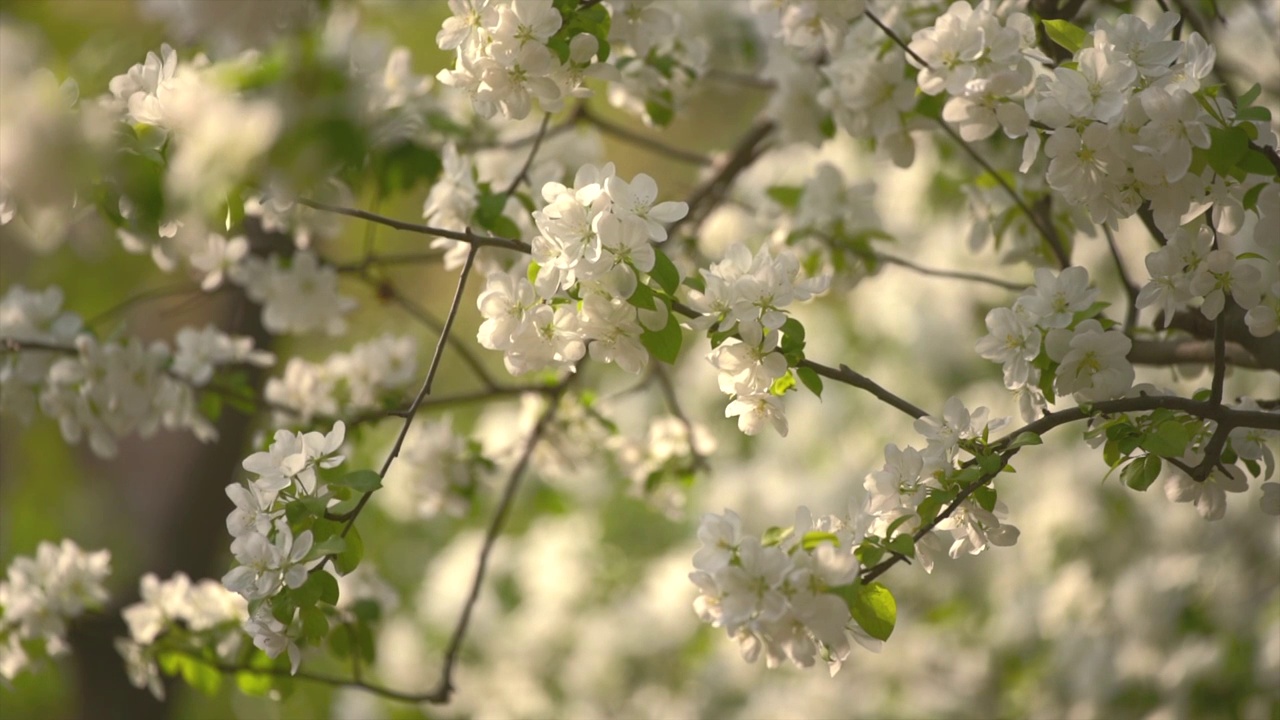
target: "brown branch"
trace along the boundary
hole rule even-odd
[[[776,129],[772,121],[764,121],[752,126],[741,138],[713,176],[694,190],[687,201],[688,211],[685,217],[675,221],[668,226],[668,235],[674,237],[676,230],[690,222],[695,228],[710,210],[719,202],[733,182],[763,151],[761,144]]]
[[[488,559],[502,529],[536,447],[554,418],[563,392],[577,375],[572,373],[559,383],[548,398],[548,405],[534,426],[519,459],[509,475],[499,502],[484,538],[472,583],[462,611],[447,648],[439,682],[428,698],[428,702],[447,703],[454,689],[452,682],[452,670],[457,661],[463,640],[487,570]]]
[[[521,240],[474,234],[469,230],[460,232],[420,224],[401,221],[388,217],[356,209],[331,205],[307,199],[300,198],[297,202],[310,208],[374,222],[403,231],[466,242],[474,247],[494,247],[529,254],[530,246]]]
[[[1211,468],[1218,462],[1227,435],[1234,427],[1250,427],[1280,431],[1280,413],[1274,413],[1232,409],[1216,403],[1199,401],[1175,396],[1144,396],[1099,402],[1087,408],[1076,407],[1050,413],[1033,422],[1011,431],[990,445],[990,449],[1000,455],[1002,462],[1000,468],[965,486],[951,502],[930,522],[925,524],[912,535],[917,542],[948,517],[974,492],[995,477],[1021,448],[1009,448],[1013,441],[1026,433],[1041,435],[1059,426],[1088,418],[1130,412],[1144,412],[1163,408],[1179,411],[1218,423],[1213,437],[1205,448],[1206,456],[1201,466]],[[861,572],[859,581],[868,583],[907,558],[896,553]],[[1189,469],[1194,474],[1199,468]],[[1214,443],[1220,435],[1223,440]]]
[[[886,264],[896,265],[912,270],[923,275],[982,283],[1009,290],[1022,291],[1027,289],[1027,285],[1004,280],[975,273],[929,268],[907,260],[883,253],[878,252],[875,257]]]
[[[392,463],[399,454],[419,406],[430,392],[452,327],[459,310],[466,282],[474,263],[479,246],[473,244],[459,275],[456,291],[443,327],[427,373],[422,386],[408,409],[396,414],[404,418],[401,429],[379,472],[379,477],[384,478]],[[350,531],[355,521],[372,496],[373,491],[363,493],[355,508],[338,518],[346,522],[340,536],[345,537]]]
[[[703,154],[671,146],[657,139],[636,132],[630,129],[612,122],[596,114],[585,103],[578,106],[573,119],[589,124],[602,132],[625,142],[684,163],[705,166],[712,164],[712,160]]]
[[[1195,339],[1169,340],[1164,341],[1135,339],[1131,350],[1127,357],[1130,362],[1137,365],[1165,366],[1183,364],[1211,364],[1215,362],[1213,342]],[[1236,366],[1258,370],[1261,366],[1256,358],[1243,347],[1235,343],[1227,343],[1224,349],[1226,363]]]

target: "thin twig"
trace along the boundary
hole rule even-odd
[[[1210,403],[1221,404],[1223,396],[1226,370],[1226,316],[1224,312],[1219,314],[1215,321],[1213,342],[1214,350],[1214,368],[1211,386]]]
[[[761,144],[775,130],[775,125],[770,121],[765,121],[752,126],[739,140],[731,151],[728,157],[713,176],[695,189],[687,200],[688,212],[684,217],[671,223],[667,228],[669,237],[674,237],[676,230],[688,223],[692,223],[696,227],[703,217],[727,191],[734,181],[763,151]]]
[[[420,323],[440,335],[444,334],[444,323],[424,308],[411,300],[392,283],[385,280],[380,281],[367,275],[362,275],[362,279],[380,292],[385,294],[408,314]],[[459,357],[472,371],[486,388],[491,390],[496,388],[497,384],[468,344],[451,334],[449,338],[449,344],[457,353]]]
[[[470,229],[462,232],[402,221],[357,209],[331,205],[307,199],[300,198],[297,202],[308,207],[323,211],[378,223],[399,230],[435,237],[439,237],[461,241],[476,247],[493,247],[511,250],[528,254],[531,246],[521,240],[474,234]]]
[[[712,160],[705,155],[668,145],[662,141],[640,134],[597,115],[589,110],[587,104],[581,104],[575,114],[575,118],[595,127],[603,133],[617,138],[623,141],[682,162],[703,166],[711,165]]]
[[[203,294],[201,289],[186,283],[182,283],[144,291],[130,297],[86,320],[84,326],[92,328],[109,318],[123,312],[133,306],[158,299],[189,294]]]
[[[1117,269],[1119,277],[1123,285],[1129,301],[1126,310],[1124,329],[1126,334],[1131,334],[1136,324],[1138,311],[1136,303],[1139,293],[1138,288],[1129,277],[1113,233],[1110,227],[1104,224],[1102,228]]]
[[[894,394],[873,381],[869,378],[854,371],[847,366],[842,364],[837,369],[805,359],[800,362],[798,367],[805,367],[815,371],[818,375],[867,391],[887,404],[916,419],[926,416],[927,412]]]
[[[473,244],[459,275],[458,285],[424,381],[413,402],[408,409],[398,414],[405,419],[394,444],[378,474],[384,479],[392,463],[399,454],[419,406],[430,392],[454,321],[457,317],[466,283],[475,259],[479,246]],[[372,496],[373,490],[363,494],[355,507],[348,513],[339,518],[346,522],[340,536],[345,537],[350,531],[363,508]]]
[[[950,137],[997,182],[1007,195],[1028,218],[1048,245],[1061,268],[1070,267],[1070,259],[1056,230],[1049,219],[1041,217],[1039,213],[1035,212],[1000,173],[967,141],[962,138],[948,123],[940,118],[934,118],[935,123]]]
[[[687,437],[687,442],[694,469],[710,472],[710,467],[706,457],[697,448],[695,427],[683,411],[671,380],[663,369],[655,364],[653,368],[653,375],[658,382],[670,411],[684,427]]]
[[[533,146],[520,170],[503,192],[504,202],[512,195],[522,182],[528,179],[528,174],[543,141],[547,135],[551,114],[547,111],[544,115],[538,131],[534,137]]]
[[[1211,468],[1218,460],[1227,432],[1236,427],[1250,427],[1280,431],[1280,413],[1231,409],[1219,404],[1172,396],[1144,396],[1095,403],[1088,408],[1075,407],[1047,414],[1037,420],[1009,432],[989,446],[992,451],[999,453],[1002,461],[1000,468],[965,486],[959,493],[931,522],[924,525],[913,534],[915,540],[920,540],[954,512],[975,491],[986,484],[999,473],[1020,448],[1009,448],[1014,440],[1027,433],[1039,435],[1059,426],[1097,416],[1107,416],[1121,413],[1150,411],[1162,408],[1176,410],[1195,416],[1216,421],[1218,426],[1206,449],[1205,465]],[[862,571],[860,577],[861,583],[868,583],[907,558],[897,553]],[[1187,469],[1194,479],[1197,469]],[[1221,434],[1224,441],[1214,443]]]
[[[1005,289],[1016,291],[1022,291],[1026,289],[1026,285],[987,276],[975,273],[929,268],[904,259],[883,253],[876,253],[876,257],[884,263],[900,266],[914,271],[924,275],[983,283]]]
[[[866,10],[864,14],[875,25],[893,42],[900,47],[903,51],[917,62],[921,68],[931,68],[932,66],[923,58],[910,48],[908,44],[899,37],[894,30],[893,30],[884,23],[870,10]]]
[[[548,398],[548,405],[533,428],[520,457],[509,475],[499,502],[490,523],[481,548],[470,590],[446,651],[438,685],[431,695],[443,702],[448,700],[453,690],[452,679],[452,670],[458,658],[463,640],[486,573],[489,556],[503,528],[513,502],[535,449],[557,412],[561,395],[576,374],[569,374]]]

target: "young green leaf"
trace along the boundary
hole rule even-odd
[[[1085,30],[1072,24],[1066,20],[1042,20],[1043,25],[1050,40],[1067,50],[1074,55],[1085,46],[1088,40],[1088,35]]]

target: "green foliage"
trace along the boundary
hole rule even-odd
[[[641,342],[653,357],[665,363],[674,364],[678,358],[683,339],[682,331],[677,320],[672,313],[668,311],[667,322],[660,330],[644,330],[640,337]]]
[[[349,473],[340,478],[330,481],[331,485],[347,487],[361,493],[371,493],[382,486],[382,478],[376,471],[364,469]]]
[[[848,605],[852,618],[867,634],[876,639],[884,641],[890,637],[896,624],[897,612],[896,601],[891,592],[884,586],[876,582],[868,584],[857,582],[849,585],[832,588],[832,592],[840,596]]]
[[[1135,459],[1128,463],[1121,472],[1121,478],[1125,485],[1139,491],[1146,491],[1159,476],[1162,465],[1161,458],[1152,454]]]
[[[358,527],[352,526],[345,537],[346,547],[341,553],[334,558],[333,563],[335,569],[339,575],[346,575],[353,571],[359,564],[364,555],[364,547]]]
[[[1087,32],[1066,20],[1055,19],[1053,20],[1041,20],[1046,32],[1051,41],[1073,54],[1079,52],[1089,41]]]
[[[679,287],[681,280],[679,271],[667,255],[660,250],[655,248],[655,263],[653,269],[649,273],[650,278],[669,296],[674,296]]]

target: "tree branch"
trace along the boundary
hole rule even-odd
[[[712,164],[712,160],[704,154],[686,150],[669,145],[657,139],[640,134],[597,115],[585,103],[579,105],[574,115],[574,119],[588,124],[598,129],[604,134],[612,136],[627,143],[637,146],[678,161],[699,166],[707,166]]]
[[[929,268],[904,259],[883,253],[877,252],[876,257],[884,263],[900,266],[914,271],[923,275],[982,283],[1005,289],[1019,292],[1028,289],[1026,285],[987,276],[976,273]]]
[[[518,239],[510,239],[476,234],[468,230],[461,232],[401,221],[395,219],[361,210],[332,205],[299,197],[298,203],[318,210],[374,222],[403,231],[466,242],[474,247],[494,247],[528,254],[531,246]]]
[[[459,275],[458,284],[427,373],[419,392],[408,409],[398,414],[405,419],[394,444],[378,474],[380,478],[385,478],[391,464],[399,454],[416,413],[424,398],[430,393],[451,329],[459,310],[467,278],[472,268],[479,246],[473,244]],[[338,518],[346,523],[340,536],[345,537],[350,531],[355,521],[373,494],[373,490],[363,494],[355,507],[348,513]]]
[[[1059,426],[1088,418],[1130,412],[1150,411],[1163,408],[1185,412],[1191,415],[1216,421],[1218,425],[1210,441],[1205,447],[1205,459],[1201,466],[1210,469],[1218,462],[1227,435],[1234,427],[1250,427],[1280,431],[1280,413],[1274,413],[1231,409],[1217,403],[1199,401],[1173,396],[1144,396],[1095,403],[1087,411],[1079,406],[1047,414],[1042,418],[1011,431],[990,445],[990,449],[1000,454],[1002,462],[998,469],[965,486],[951,502],[930,522],[925,524],[912,535],[917,542],[947,518],[974,492],[995,477],[1021,448],[1009,448],[1013,441],[1025,433],[1040,435]],[[861,583],[869,583],[906,558],[896,553],[859,573]],[[1192,478],[1196,478],[1194,473],[1201,468],[1191,469]]]
[[[446,651],[438,685],[425,700],[429,702],[443,703],[449,700],[454,689],[452,682],[452,671],[460,652],[462,643],[487,570],[488,558],[504,525],[514,499],[536,447],[556,414],[561,396],[576,374],[570,374],[558,384],[548,399],[548,406],[532,429],[523,452],[509,475],[500,500],[484,539],[471,586],[461,614]]]

